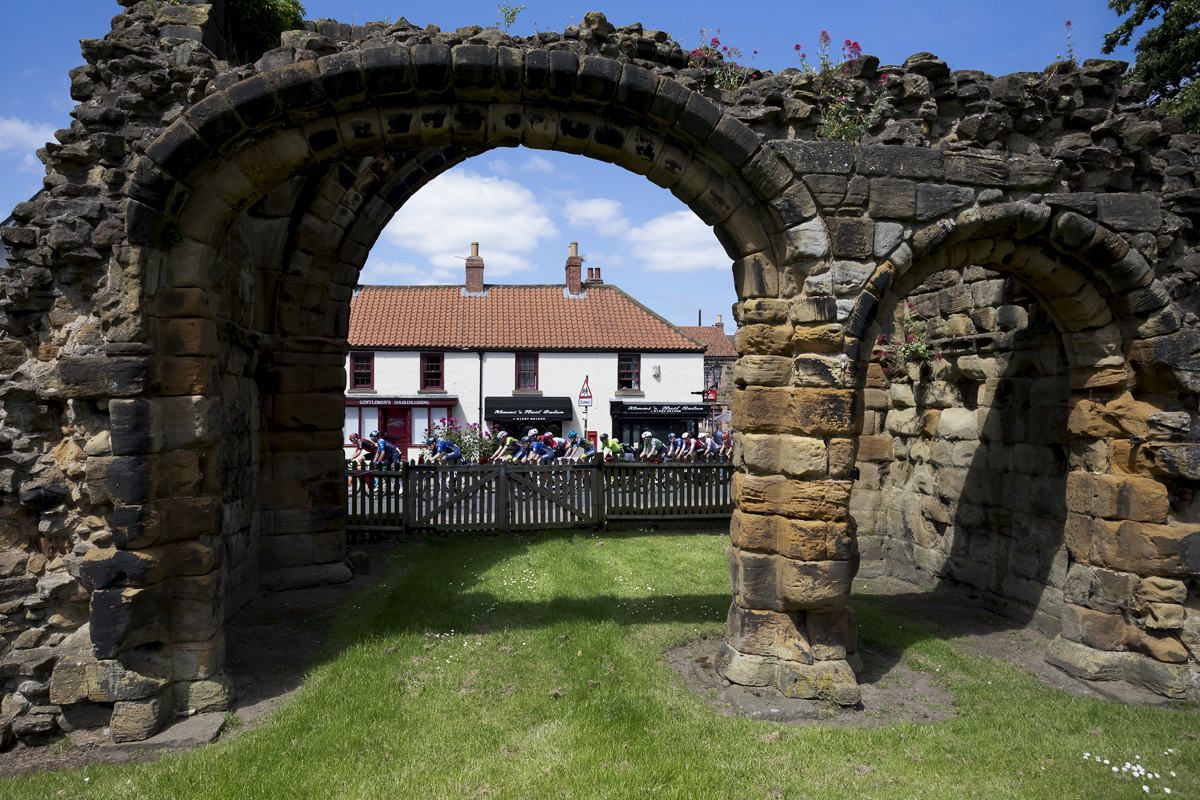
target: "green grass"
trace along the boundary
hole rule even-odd
[[[351,598],[337,612],[325,653],[297,698],[265,725],[203,750],[140,765],[103,767],[0,781],[2,798],[524,798],[683,798],[1136,797],[1145,781],[1158,797],[1168,785],[1176,797],[1200,796],[1200,723],[1194,714],[1135,708],[1054,692],[993,659],[967,657],[915,620],[895,616],[884,597],[857,596],[863,639],[873,648],[899,653],[913,669],[934,670],[954,696],[959,715],[948,722],[877,729],[796,728],[721,716],[690,693],[662,659],[666,647],[702,636],[720,637],[729,597],[724,535],[594,537],[564,534],[530,538],[455,538],[393,549],[379,584]],[[1133,782],[1081,757],[1085,750],[1121,764],[1137,755],[1165,779]]]

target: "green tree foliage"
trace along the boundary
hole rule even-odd
[[[1128,45],[1137,28],[1152,20],[1161,19],[1159,24],[1146,30],[1135,45],[1136,61],[1130,77],[1147,85],[1151,93],[1150,98],[1163,113],[1181,117],[1190,132],[1200,133],[1200,41],[1200,0],[1109,0],[1108,6],[1123,16],[1130,14],[1116,29],[1106,34],[1102,52],[1111,53],[1115,47]]]
[[[236,45],[240,54],[248,60],[257,60],[265,51],[280,47],[280,37],[283,32],[299,28],[306,10],[298,0],[227,0],[226,9],[230,17]]]

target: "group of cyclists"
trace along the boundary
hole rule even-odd
[[[648,431],[642,432],[640,446],[627,446],[603,432],[599,435],[599,449],[576,431],[570,431],[565,438],[557,437],[551,431],[540,432],[534,427],[518,437],[500,429],[494,433],[493,440],[500,443],[489,460],[543,465],[558,462],[590,462],[602,456],[613,461],[628,460],[689,462],[729,460],[732,447],[732,436],[717,431],[696,436],[686,432],[679,436],[670,432],[665,442]],[[367,439],[354,432],[348,437],[356,449],[350,458],[351,463],[364,470],[399,464],[403,461],[399,447],[376,431],[372,431]],[[428,463],[461,464],[463,456],[460,448],[452,442],[434,435],[427,438],[428,456],[423,459]]]

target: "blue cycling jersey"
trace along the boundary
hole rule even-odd
[[[448,459],[461,459],[462,455],[460,449],[452,443],[447,441],[439,441],[435,455],[444,456]]]

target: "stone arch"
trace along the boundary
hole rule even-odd
[[[1087,679],[1103,674],[1141,684],[1165,696],[1185,697],[1187,690],[1186,650],[1148,607],[1189,573],[1179,559],[1180,541],[1193,534],[1189,480],[1178,472],[1132,468],[1129,454],[1141,448],[1174,450],[1168,442],[1182,440],[1179,411],[1193,400],[1185,383],[1158,375],[1149,379],[1136,363],[1137,339],[1174,334],[1182,316],[1141,255],[1114,232],[1073,211],[1021,202],[970,210],[915,231],[910,248],[900,244],[870,278],[846,326],[861,336],[862,368],[866,372],[877,333],[907,296],[939,272],[981,268],[1014,278],[1046,312],[1062,343],[1065,375],[1035,379],[1019,401],[1012,387],[1030,383],[1022,369],[989,369],[1013,351],[995,347],[963,348],[943,338],[948,366],[900,375],[903,408],[892,402],[886,432],[912,447],[899,461],[922,472],[920,504],[893,501],[886,537],[913,540],[897,549],[910,561],[896,572],[926,583],[947,580],[985,597],[997,610],[1058,636],[1046,657],[1058,666]],[[965,408],[938,383],[954,378],[979,380],[978,393]],[[1018,433],[1002,415],[1015,413],[1030,418]],[[1034,415],[1057,420],[1062,433],[1033,420]],[[1010,548],[992,530],[1002,526],[1013,537]],[[973,527],[993,533],[984,547]],[[911,426],[891,416],[913,412]]]
[[[370,247],[389,219],[416,190],[445,169],[495,146],[523,145],[596,157],[634,172],[669,190],[713,228],[729,254],[743,295],[777,295],[782,280],[776,265],[785,227],[800,220],[817,232],[815,205],[752,131],[702,96],[641,68],[598,57],[468,46],[453,48],[422,46],[349,52],[275,69],[215,92],[187,111],[146,148],[127,192],[126,233],[151,281],[147,317],[155,368],[144,393],[136,400],[138,428],[154,430],[200,405],[227,434],[217,441],[199,435],[131,440],[115,429],[112,444],[152,475],[165,463],[215,464],[229,477],[213,499],[222,512],[203,532],[219,540],[220,577],[206,588],[214,609],[236,605],[259,585],[278,588],[345,579],[340,500],[342,403],[349,298]],[[158,559],[174,551],[160,521],[156,533],[130,534],[93,566],[92,628],[106,639],[98,654],[109,659],[147,642],[188,647],[194,630],[149,618],[147,608],[179,605],[175,594],[163,597],[162,583],[141,587],[117,566],[130,558]],[[156,520],[185,514],[195,501],[158,496],[154,482],[116,498],[115,518],[133,517],[124,529],[144,530]],[[178,669],[171,676],[183,687],[203,680]],[[763,197],[783,192],[788,200],[773,210]],[[852,672],[843,679],[855,691]]]

